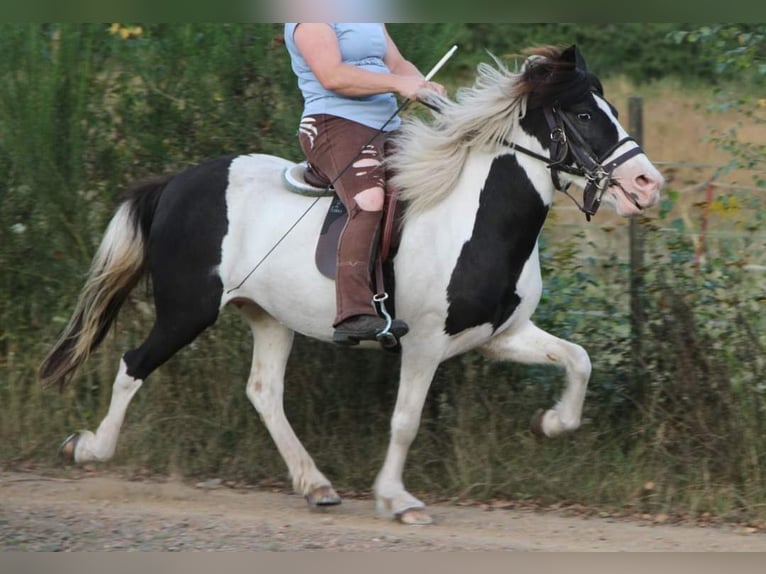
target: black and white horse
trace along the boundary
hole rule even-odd
[[[537,240],[556,191],[574,183],[584,189],[582,209],[591,217],[602,200],[627,217],[655,203],[664,179],[619,123],[614,109],[604,98],[600,82],[588,72],[576,46],[564,50],[548,47],[531,50],[520,71],[514,74],[501,65],[480,64],[474,86],[459,90],[455,102],[440,98],[432,121],[405,120],[390,164],[407,210],[394,263],[396,312],[411,328],[401,340],[401,371],[387,454],[373,487],[378,510],[405,523],[430,523],[425,505],[405,489],[402,476],[408,450],[415,437],[431,379],[441,361],[473,349],[495,359],[561,365],[567,381],[559,402],[532,421],[537,432],[550,437],[578,428],[591,365],[585,349],[542,331],[530,321],[542,292]],[[285,190],[282,173],[294,163],[274,156],[254,154],[218,158],[132,189],[117,210],[106,231],[70,323],[40,367],[41,382],[64,384],[102,340],[137,279],[148,271],[153,282],[156,320],[145,342],[122,356],[107,414],[95,432],[80,430],[65,441],[61,451],[76,462],[111,459],[130,400],[153,371],[215,322],[223,306],[234,304],[252,328],[254,351],[246,393],[265,424],[287,466],[295,489],[312,505],[335,505],[341,500],[296,436],[283,411],[283,380],[294,332],[331,342],[335,305],[334,284],[315,268],[314,249],[330,199],[322,198],[251,275],[255,266],[314,200]]]

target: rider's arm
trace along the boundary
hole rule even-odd
[[[302,23],[295,29],[294,36],[295,43],[304,59],[322,86],[341,95],[354,97],[389,92],[395,92],[406,98],[414,99],[418,90],[426,87],[427,83],[415,68],[405,60],[394,45],[395,54],[386,56],[386,63],[392,72],[388,74],[371,72],[355,66],[343,63],[337,38],[334,31],[327,23]],[[388,39],[390,49],[393,43]],[[393,61],[389,63],[391,56]]]

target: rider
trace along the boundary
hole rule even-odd
[[[441,84],[427,81],[414,65],[402,56],[382,23],[286,23],[285,41],[304,101],[304,108],[298,132],[300,144],[312,167],[334,183],[334,188],[347,210],[348,218],[339,242],[336,277],[336,309],[334,342],[351,346],[361,340],[373,340],[386,327],[386,320],[378,316],[372,301],[371,274],[372,258],[375,253],[384,200],[383,137],[374,137],[380,132],[390,132],[400,125],[394,92],[408,99],[415,99],[419,90],[428,89],[444,93]],[[403,321],[395,320],[390,330],[398,337],[409,329]]]

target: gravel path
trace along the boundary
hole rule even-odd
[[[309,512],[302,497],[264,490],[233,490],[211,480],[196,487],[179,482],[132,481],[104,473],[84,474],[72,479],[56,478],[30,473],[0,472],[0,552],[9,551],[279,551],[321,550],[334,551],[698,551],[766,551],[766,532],[741,526],[713,527],[659,524],[641,520],[571,517],[561,513],[511,509],[486,509],[439,504],[430,507],[438,524],[424,527],[406,527],[375,515],[372,500],[345,500],[341,506],[322,512]]]

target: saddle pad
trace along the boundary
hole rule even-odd
[[[283,182],[287,190],[302,195],[313,197],[317,197],[330,196],[336,194],[331,187],[314,185],[306,176],[307,161],[295,164],[291,167],[285,168],[282,175]]]

